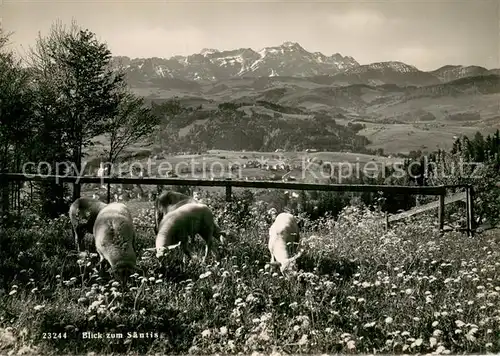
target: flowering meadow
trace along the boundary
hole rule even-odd
[[[386,229],[381,215],[361,205],[346,207],[337,218],[326,217],[313,222],[303,218],[301,246],[306,252],[298,261],[298,272],[286,277],[269,265],[270,255],[267,246],[269,220],[267,204],[237,202],[225,204],[215,199],[207,202],[213,209],[221,227],[235,232],[236,238],[220,248],[220,259],[201,262],[205,244],[200,238],[194,249],[198,254],[189,263],[183,264],[181,252],[170,250],[164,266],[148,251],[139,251],[138,270],[124,288],[105,271],[98,273],[95,269],[97,258],[77,256],[74,249],[69,219],[65,216],[47,222],[25,212],[16,224],[1,232],[0,321],[0,354],[42,354],[133,353],[215,354],[362,353],[429,354],[500,353],[500,233],[492,231],[470,238],[458,233],[439,233],[433,216],[421,216]],[[134,214],[140,249],[154,247],[153,218],[152,207],[135,207],[129,202]]]

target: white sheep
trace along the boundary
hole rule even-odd
[[[107,204],[96,199],[84,197],[80,197],[72,203],[69,209],[69,215],[72,226],[73,229],[76,247],[78,252],[83,252],[84,248],[84,237],[86,233],[92,234],[95,220],[99,213]]]
[[[206,244],[205,254],[202,261],[206,261],[209,251],[214,254],[213,248],[214,248],[215,237],[222,242],[221,236],[227,236],[226,232],[222,232],[216,223],[211,209],[207,205],[198,203],[187,203],[167,213],[160,222],[159,229],[156,239],[156,249],[146,249],[152,251],[156,250],[156,257],[161,258],[165,253],[165,249],[180,246],[186,256],[191,258],[191,250],[188,237],[191,236],[191,242],[197,233],[203,238]]]
[[[188,203],[197,202],[194,198],[178,192],[172,191],[166,191],[159,195],[155,202],[155,234],[159,233],[158,232],[160,223],[164,215],[178,208],[179,207]]]
[[[299,229],[297,220],[291,213],[280,213],[275,219],[269,230],[269,237],[268,248],[271,254],[271,259],[270,264],[280,266],[280,270],[284,275],[287,270],[293,270],[295,267],[295,261],[302,255],[303,251],[302,250],[294,256],[290,257],[296,252],[300,237]]]
[[[136,240],[135,231],[131,214],[125,204],[121,203],[110,203],[103,208],[99,213],[95,221],[93,229],[96,249],[100,257],[99,263],[102,268],[105,259],[110,264],[113,274],[124,281],[130,273],[136,269]]]

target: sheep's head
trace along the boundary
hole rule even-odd
[[[268,213],[268,214],[271,218],[274,221],[276,218],[278,214],[278,213],[277,209],[273,207],[274,208],[269,209],[267,213]]]
[[[111,271],[115,279],[122,282],[123,286],[127,283],[129,276],[134,273],[137,269],[136,265],[131,263],[124,262],[120,263],[114,266],[115,267],[111,269]]]
[[[221,244],[225,244],[233,242],[235,242],[237,238],[237,236],[234,232],[230,231],[221,231],[220,233],[219,240]]]
[[[303,254],[304,250],[300,250],[296,255],[291,258],[287,259],[287,260],[280,264],[280,269],[281,273],[285,276],[291,272],[292,272],[296,271],[297,267],[297,259]]]
[[[156,257],[159,259],[164,257],[166,253],[167,249],[168,248],[162,247],[160,247],[156,249]]]
[[[178,244],[167,246],[166,247],[162,246],[156,248],[156,257],[160,259],[161,258],[165,256],[167,250],[171,250],[176,248],[180,246],[181,242],[178,243]]]

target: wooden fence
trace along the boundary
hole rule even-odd
[[[403,219],[425,212],[438,208],[439,208],[438,212],[440,224],[440,229],[442,230],[444,226],[444,221],[442,217],[444,216],[444,207],[446,205],[460,201],[465,201],[467,210],[466,216],[467,220],[467,225],[466,230],[469,236],[472,235],[475,229],[474,224],[473,210],[472,208],[473,204],[470,195],[472,191],[468,192],[466,187],[466,191],[454,194],[443,199],[441,195],[438,201],[431,202],[400,213],[389,216],[386,216],[386,223],[388,227],[392,221],[393,222]]]
[[[467,225],[466,229],[468,236],[472,235],[474,230],[473,187],[469,185],[439,186],[396,186],[386,185],[320,184],[285,182],[263,181],[219,180],[184,179],[174,178],[133,178],[81,176],[30,175],[19,173],[0,174],[0,183],[12,181],[52,181],[58,183],[89,184],[106,184],[161,185],[207,186],[214,187],[225,187],[225,193],[226,201],[232,201],[232,187],[266,189],[279,189],[342,192],[381,192],[386,195],[397,194],[439,196],[439,200],[413,209],[403,213],[387,217],[387,224],[433,209],[438,208],[439,229],[444,229],[444,221],[445,205],[461,200],[465,200],[467,208]],[[446,193],[449,188],[460,189],[466,190],[447,198]]]

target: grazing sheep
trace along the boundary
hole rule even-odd
[[[280,270],[284,275],[286,270],[291,270],[295,268],[295,261],[301,256],[303,252],[302,250],[293,257],[289,258],[296,252],[300,237],[298,224],[296,219],[291,213],[280,213],[275,219],[269,230],[269,240],[268,247],[271,254],[271,259],[270,264],[280,266]]]
[[[136,263],[136,237],[132,217],[127,207],[122,203],[110,203],[101,210],[96,218],[93,230],[95,238],[95,243],[96,249],[100,257],[100,262],[101,268],[105,259],[110,264],[112,272],[119,279],[126,280],[126,277],[135,269]]]
[[[164,215],[172,211],[185,204],[190,203],[196,202],[197,201],[193,198],[184,194],[172,191],[167,191],[159,195],[155,202],[155,234],[158,234],[159,226],[162,219]]]
[[[206,261],[209,251],[213,254],[214,237],[219,239],[221,235],[223,236],[227,234],[221,231],[219,227],[215,222],[213,214],[208,205],[197,203],[187,203],[167,213],[163,218],[159,226],[159,231],[156,238],[156,255],[159,258],[163,256],[166,248],[173,248],[180,244],[181,248],[187,257],[191,258],[191,250],[189,245],[188,236],[194,237],[197,234],[201,235],[206,244],[205,254],[202,261]]]
[[[92,234],[95,220],[99,213],[107,204],[96,199],[84,197],[80,197],[72,203],[69,209],[69,215],[72,226],[73,229],[76,247],[78,252],[83,252],[84,248],[84,237],[86,233]]]

